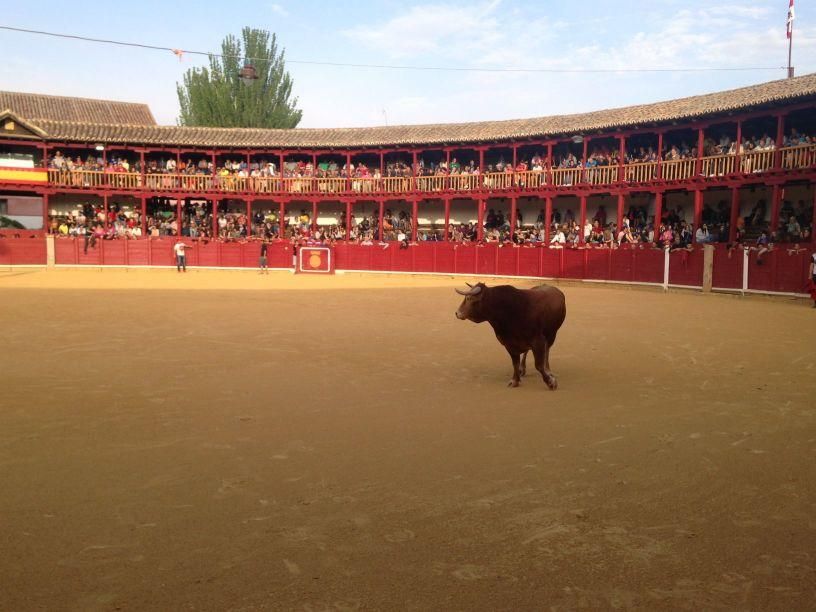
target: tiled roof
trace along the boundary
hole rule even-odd
[[[145,104],[95,99],[0,91],[0,109],[10,109],[18,115],[36,123],[42,120],[114,124],[157,125],[149,107]]]
[[[35,121],[48,135],[49,140],[199,147],[238,148],[338,148],[457,144],[518,140],[607,131],[705,118],[729,112],[744,111],[770,104],[783,104],[816,97],[816,73],[796,78],[774,81],[733,90],[655,103],[577,114],[502,121],[358,128],[305,129],[270,129],[191,127],[145,125],[126,125],[120,122],[61,120],[51,117]],[[6,105],[28,119],[32,116],[5,101],[0,93],[0,109]],[[123,104],[98,101],[101,104]]]

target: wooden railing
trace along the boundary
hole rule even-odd
[[[702,175],[709,177],[714,177],[725,176],[734,172],[735,155],[723,155],[704,157],[702,160]]]
[[[683,180],[693,177],[695,172],[696,159],[669,160],[662,162],[661,173],[662,180],[670,181]]]
[[[781,148],[782,160],[781,164],[783,169],[801,169],[810,167],[816,164],[816,145],[801,145],[793,147]]]
[[[553,185],[558,186],[568,186],[580,184],[583,171],[583,169],[577,168],[557,168],[552,170],[551,171]]]
[[[617,165],[614,166],[598,166],[585,169],[584,174],[587,183],[595,185],[617,183],[619,170]]]
[[[743,173],[754,173],[767,171],[773,169],[775,157],[775,150],[764,150],[762,151],[754,151],[741,154],[740,159],[740,171]]]
[[[624,167],[624,173],[625,181],[637,183],[651,181],[657,179],[657,170],[658,166],[657,162],[635,162],[637,163],[626,164]]]
[[[51,185],[73,189],[100,188],[128,191],[165,191],[273,194],[277,193],[308,194],[447,192],[513,190],[535,190],[546,186],[565,187],[583,184],[604,185],[619,183],[620,166],[614,165],[589,168],[556,168],[552,170],[410,177],[359,178],[271,177],[240,177],[236,175],[221,175],[105,172],[84,170],[48,169],[48,180]],[[816,165],[816,145],[800,145],[776,150],[752,151],[740,155],[739,172],[748,174],[771,171],[780,163],[783,170],[803,169]],[[665,181],[678,181],[694,178],[696,171],[697,159],[628,163],[623,168],[623,180],[628,183],[645,183],[659,179]],[[721,177],[733,174],[737,166],[735,154],[702,157],[700,174],[706,177]]]

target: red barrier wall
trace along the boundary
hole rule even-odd
[[[434,242],[400,249],[397,243],[368,246],[340,243],[335,247],[336,269],[344,270],[445,273],[576,279],[663,284],[664,252],[654,248],[589,249],[558,249],[488,245],[481,246]],[[86,253],[84,240],[57,238],[55,242],[55,263],[63,265],[92,265],[175,266],[173,251],[174,238],[100,241]],[[762,266],[756,263],[756,252],[752,251],[749,258],[748,290],[767,292],[804,293],[811,249],[793,254],[781,247],[764,255]],[[184,240],[192,247],[187,252],[189,266],[253,268],[258,265],[260,243],[227,243]],[[0,238],[0,265],[45,264],[46,250],[43,234],[34,237]],[[717,289],[742,290],[743,251],[735,250],[729,255],[724,245],[716,245],[714,255],[713,286]],[[677,251],[670,254],[669,284],[702,287],[704,253],[701,248],[691,252]],[[270,268],[291,268],[292,246],[284,241],[269,244],[268,259]]]
[[[46,265],[46,246],[43,234],[27,231],[17,232],[0,232],[0,265]]]

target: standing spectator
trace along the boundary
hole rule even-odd
[[[811,256],[811,262],[809,267],[810,277],[810,296],[813,301],[813,308],[816,308],[816,251],[814,251]]]
[[[180,237],[174,246],[174,252],[176,256],[177,264],[177,272],[181,272],[183,270],[186,274],[186,249],[192,246],[185,244]]]
[[[260,274],[268,274],[268,256],[268,241],[265,237],[261,244],[260,249],[259,265],[260,269]]]

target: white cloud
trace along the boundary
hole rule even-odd
[[[284,17],[289,16],[289,12],[282,5],[275,3],[270,5],[271,11],[279,16]]]

